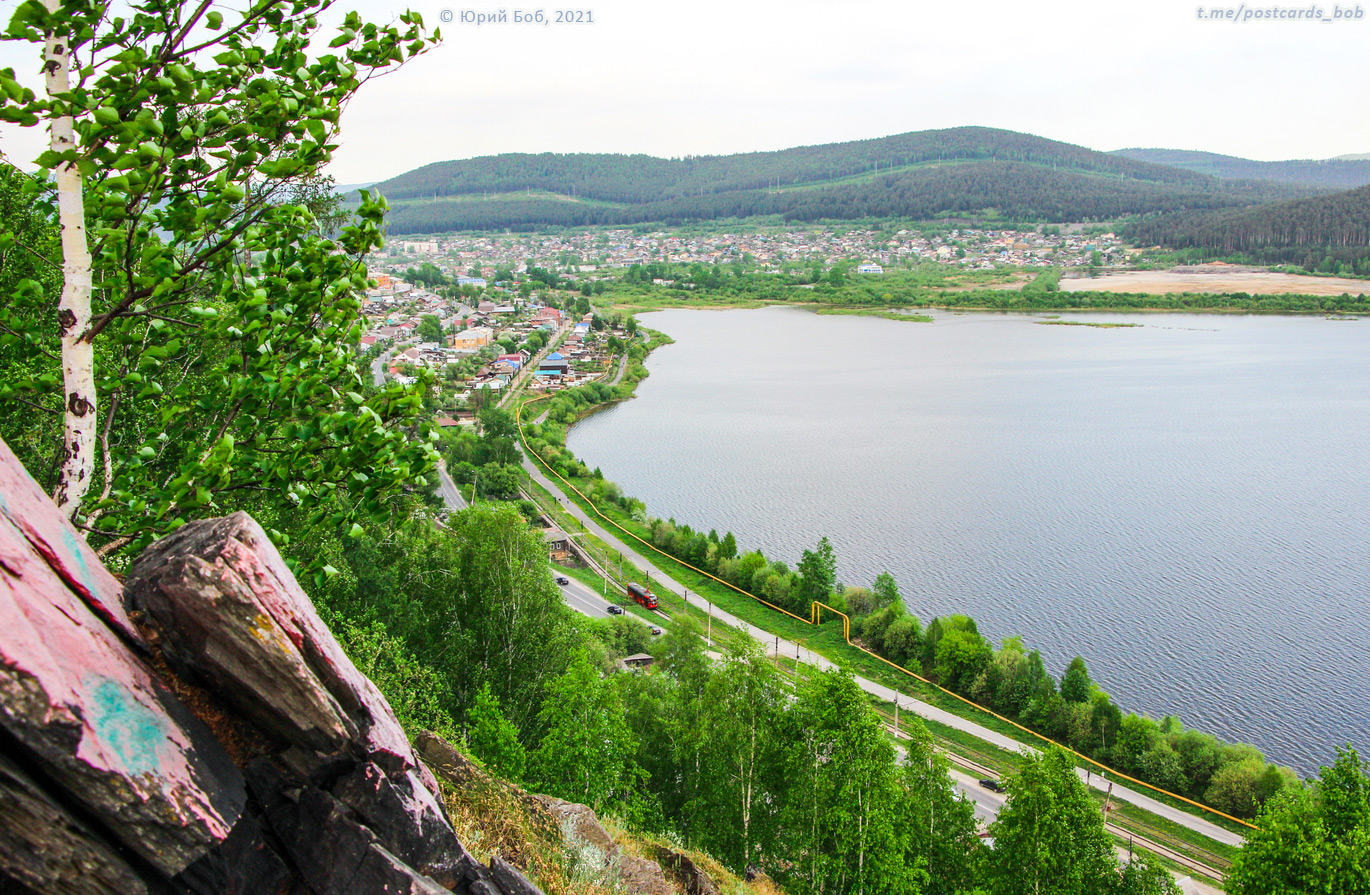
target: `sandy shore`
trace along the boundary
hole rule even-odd
[[[1160,271],[1133,271],[1099,275],[1095,277],[1061,278],[1060,289],[1071,292],[1088,291],[1168,294],[1173,293],[1243,293],[1268,295],[1293,294],[1328,296],[1370,294],[1370,281],[1340,278],[1303,276],[1246,268],[1230,268],[1196,266]]]

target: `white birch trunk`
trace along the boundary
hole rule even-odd
[[[91,320],[91,259],[86,239],[81,176],[75,165],[63,164],[55,170],[63,257],[63,286],[58,311],[63,369],[65,423],[60,477],[55,498],[62,513],[73,517],[79,510],[94,475],[97,431],[96,395],[93,362],[93,346],[88,337]],[[52,98],[70,90],[71,50],[66,37],[49,35],[45,43],[44,66],[47,95]],[[54,117],[50,123],[50,148],[55,152],[66,152],[75,146],[74,120],[70,115]],[[43,0],[48,11],[55,14],[60,10],[59,0]]]

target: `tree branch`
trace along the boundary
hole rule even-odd
[[[234,243],[241,233],[257,222],[260,216],[266,209],[261,207],[255,216],[246,217],[226,236],[180,270],[175,276],[183,277],[203,267],[217,254]],[[91,342],[113,320],[122,315],[138,300],[152,295],[155,290],[151,286],[136,290],[130,290],[116,306],[96,319],[86,332],[85,339]]]
[[[110,553],[124,546],[134,539],[130,536],[121,536],[106,544],[96,550],[97,556],[103,559]]]
[[[116,391],[112,397],[99,440],[103,456],[104,476],[104,486],[96,507],[86,518],[87,525],[94,522],[103,514],[103,509],[97,505],[107,499],[112,488],[112,460],[109,449],[108,440],[113,421],[118,410],[122,392]]]
[[[60,415],[62,411],[52,408],[46,407],[17,396],[12,395],[6,400],[13,400],[43,412],[55,415]]]
[[[169,61],[171,51],[184,41],[190,31],[198,21],[209,9],[213,5],[213,0],[202,0],[201,4],[192,14],[177,34],[170,36],[159,56],[164,65]]]
[[[255,9],[250,9],[243,14],[243,21],[237,25],[212,39],[195,46],[187,48],[162,60],[165,65],[178,59],[187,57],[199,51],[223,42],[233,36],[254,24],[256,19],[272,8],[283,4],[284,0],[265,0]]]

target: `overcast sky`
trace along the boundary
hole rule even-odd
[[[425,1],[407,4],[378,0],[339,1],[376,21],[388,21],[409,5],[442,30],[443,44],[400,70],[368,84],[345,113],[341,148],[330,170],[340,183],[381,180],[430,162],[505,152],[638,152],[667,156],[765,150],[964,125],[1003,127],[1105,150],[1136,146],[1207,150],[1258,159],[1317,158],[1370,151],[1369,8],[1358,21],[1200,21],[1196,4],[1166,0],[1142,2],[843,2],[732,0],[591,0],[579,8],[593,13],[594,24],[531,26],[512,23],[515,5],[474,7]],[[19,162],[41,141],[6,129],[0,148]],[[508,9],[508,24],[462,24],[462,10],[495,11]],[[26,48],[5,47],[0,64],[36,70]]]

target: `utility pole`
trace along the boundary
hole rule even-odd
[[[707,641],[711,647],[713,646],[711,633],[712,623],[713,605],[711,601],[708,604],[709,608]]]
[[[899,734],[899,702],[897,696],[894,705],[895,709],[894,714],[894,735],[897,741]]]

